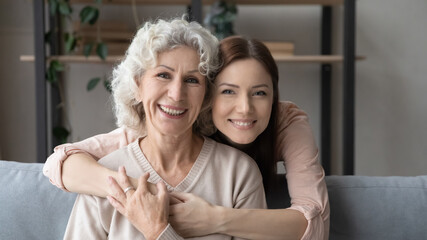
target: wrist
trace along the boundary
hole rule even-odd
[[[227,224],[229,216],[228,215],[228,208],[220,206],[214,206],[214,212],[213,216],[215,216],[214,223],[215,228],[214,232],[224,234],[227,230]]]
[[[158,225],[156,226],[158,227],[152,228],[150,232],[144,234],[144,237],[148,240],[157,240],[167,229],[169,225],[170,224],[162,224]]]

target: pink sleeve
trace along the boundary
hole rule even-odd
[[[86,153],[92,156],[95,160],[99,160],[102,157],[134,141],[138,137],[135,131],[127,128],[119,128],[117,129],[105,134],[100,134],[75,143],[68,143],[57,146],[54,149],[54,153],[51,154],[46,161],[43,168],[43,174],[48,177],[51,183],[59,188],[66,190],[62,181],[62,163],[71,155],[77,153]]]
[[[319,162],[319,152],[310,126],[308,122],[307,114],[291,102],[281,102],[279,106],[278,119],[278,137],[277,141],[279,154],[284,162],[289,193],[291,198],[291,209],[299,211],[307,218],[308,225],[302,239],[328,239],[329,231],[329,203],[326,185],[324,178],[325,177],[323,169]]]

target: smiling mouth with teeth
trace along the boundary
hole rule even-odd
[[[164,106],[160,105],[160,109],[165,113],[173,116],[178,116],[183,114],[186,110],[179,110],[168,108]]]
[[[253,121],[242,121],[232,120],[230,119],[229,121],[234,124],[238,126],[245,127],[247,127],[253,125],[256,121],[257,120]]]

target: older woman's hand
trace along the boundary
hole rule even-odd
[[[220,229],[220,225],[214,225],[216,224],[220,224],[219,213],[221,207],[216,206],[211,204],[205,200],[191,193],[173,192],[170,195],[171,199],[175,199],[180,201],[180,203],[173,204],[171,203],[169,211],[170,212],[169,221],[172,226],[177,233],[184,238],[208,235],[214,233],[218,233]]]
[[[157,183],[156,193],[150,192],[149,187],[150,183],[148,183],[149,173],[146,173],[139,178],[138,184],[138,188],[135,190],[130,183],[126,174],[124,167],[119,167],[119,185],[114,178],[109,177],[109,184],[114,196],[107,196],[108,199],[114,208],[127,218],[144,236],[147,239],[155,239],[164,231],[168,224],[169,208],[169,196],[165,184],[162,182]],[[125,193],[122,189],[132,187]]]

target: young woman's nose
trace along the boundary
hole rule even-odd
[[[246,95],[243,95],[239,97],[236,104],[236,108],[237,112],[247,114],[245,113],[250,113],[253,109],[252,103],[250,97]]]
[[[183,79],[180,77],[176,77],[170,82],[168,92],[168,97],[177,102],[182,100],[185,93],[184,84]]]

